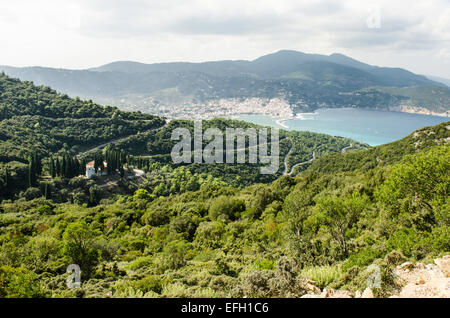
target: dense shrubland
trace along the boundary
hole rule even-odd
[[[157,196],[149,185],[144,185],[131,196],[119,195],[94,206],[55,202],[42,198],[26,201],[1,204],[0,248],[1,275],[0,296],[100,297],[208,297],[231,296],[266,297],[295,297],[303,295],[306,278],[316,280],[319,286],[352,289],[363,288],[368,275],[364,268],[373,263],[380,265],[382,277],[382,288],[375,291],[378,296],[387,296],[395,287],[392,282],[392,267],[405,260],[427,260],[450,251],[449,186],[450,146],[435,146],[403,158],[398,164],[379,166],[364,172],[358,170],[328,174],[308,170],[296,177],[285,176],[268,185],[260,184],[238,189],[213,180],[205,181],[194,192],[186,188],[177,194]],[[65,269],[69,263],[78,263],[82,269],[82,289],[67,290]]]
[[[281,162],[279,174],[267,179],[261,179],[258,167],[249,165],[197,165],[175,166],[166,160],[171,148],[170,133],[174,127],[193,127],[191,122],[174,121],[162,129],[138,133],[105,148],[92,151],[79,158],[75,156],[84,140],[70,141],[70,130],[77,129],[89,130],[87,126],[67,125],[68,132],[40,129],[63,114],[71,121],[82,119],[84,105],[96,115],[91,128],[102,129],[118,120],[130,121],[129,129],[148,129],[163,121],[146,115],[122,113],[115,109],[70,99],[46,89],[0,76],[1,112],[6,116],[0,123],[0,145],[7,152],[0,152],[0,195],[3,200],[0,206],[0,297],[298,297],[305,293],[308,279],[315,280],[320,288],[329,287],[353,290],[364,288],[369,274],[365,268],[373,263],[381,267],[382,288],[374,290],[376,296],[388,296],[396,287],[392,278],[392,267],[408,259],[429,261],[434,257],[450,252],[449,186],[450,154],[448,123],[422,129],[397,142],[356,152],[332,154],[349,145],[350,140],[309,133],[282,132],[280,154],[285,157],[293,145],[288,161],[288,170],[295,163],[311,159],[312,150],[322,156],[295,176],[280,176],[284,167]],[[96,178],[75,177],[87,159],[93,159],[98,169],[107,160],[109,172],[117,183],[112,191]],[[69,264],[78,264],[82,271],[82,289],[67,289],[66,270]],[[217,119],[205,123],[205,127],[249,126],[236,121]],[[51,97],[62,105],[55,118],[45,112],[52,107],[44,101]],[[141,168],[146,173],[139,182],[126,173],[131,168]],[[94,141],[109,140],[116,132],[106,130],[106,135]],[[55,140],[66,143],[61,150]],[[365,147],[354,143],[356,149]]]
[[[292,167],[297,163],[306,162],[311,159],[314,151],[317,159],[326,154],[338,152],[352,144],[351,151],[366,149],[367,145],[346,138],[334,137],[322,134],[307,132],[287,131],[281,130],[279,143],[280,147],[279,169],[275,175],[264,175],[260,173],[260,164],[197,164],[193,163],[185,166],[194,174],[205,173],[222,180],[236,187],[247,186],[256,183],[268,183],[272,182],[282,175],[285,169],[284,161],[285,157],[287,172],[291,171]],[[138,134],[117,142],[115,146],[137,157],[134,163],[140,168],[148,166],[152,163],[157,163],[163,166],[168,165],[174,168],[170,154],[173,147],[177,141],[171,141],[171,134],[174,129],[181,127],[189,129],[192,137],[194,133],[194,126],[192,121],[174,120],[162,129]],[[240,121],[219,118],[203,122],[203,130],[210,128],[217,128],[224,133],[224,142],[223,149],[226,150],[226,128],[233,128],[262,128],[258,126]],[[295,173],[306,169],[310,163],[295,168]],[[203,148],[211,141],[203,140]],[[248,144],[245,152],[248,154]],[[270,136],[268,146],[270,150]]]

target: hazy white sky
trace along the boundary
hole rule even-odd
[[[8,1],[2,0],[0,4],[0,65],[29,66],[35,65],[78,69],[96,66],[119,60],[130,60],[148,63],[174,61],[197,61],[231,59],[251,59],[283,49],[291,49],[311,53],[329,54],[339,52],[373,65],[402,67],[417,73],[435,75],[450,78],[450,0],[379,0],[375,1],[347,0],[175,0],[22,0]]]

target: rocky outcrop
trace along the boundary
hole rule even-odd
[[[321,293],[321,289],[316,286],[316,282],[312,281],[313,280],[306,279],[303,283],[303,287],[308,293],[313,295]]]
[[[435,262],[437,266],[438,266],[445,276],[447,278],[449,278],[450,276],[450,255],[447,255],[440,259],[435,259]]]
[[[450,254],[441,258],[434,260],[435,264],[429,264],[425,265],[421,263],[415,264],[410,263],[410,262],[402,264],[395,269],[394,273],[397,279],[404,284],[404,286],[398,295],[393,295],[402,298],[450,298]]]
[[[396,267],[393,272],[396,284],[403,287],[398,292],[390,297],[393,298],[450,298],[450,255],[445,256],[434,260],[434,264],[429,264],[406,262]],[[309,280],[310,285],[316,287],[316,289],[310,289],[309,293],[300,298],[374,298],[374,293],[369,287],[362,291],[356,291],[354,294],[345,290],[334,290],[326,287],[322,292]]]
[[[345,290],[335,290],[330,288],[326,288],[319,294],[307,294],[302,296],[301,298],[352,298],[354,297],[353,293],[350,292]]]

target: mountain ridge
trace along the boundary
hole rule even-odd
[[[310,54],[289,50],[282,50],[250,61],[242,60],[229,60],[194,63],[190,62],[176,62],[148,64],[130,61],[119,61],[83,70],[71,70],[37,67],[20,68],[0,66],[0,70],[11,76],[33,81],[37,85],[47,85],[67,94],[93,100],[98,103],[115,105],[127,110],[137,110],[158,115],[186,118],[201,113],[206,116],[218,116],[235,111],[229,105],[231,100],[237,99],[242,101],[253,99],[263,107],[265,100],[279,99],[288,104],[293,113],[308,112],[320,108],[359,107],[391,110],[407,104],[414,108],[418,101],[409,94],[405,95],[388,93],[384,90],[376,91],[376,98],[371,94],[360,94],[360,90],[375,87],[403,88],[412,86],[449,88],[444,84],[433,81],[425,77],[400,68],[390,68],[374,66],[361,62],[339,53],[335,53],[328,55]],[[431,101],[425,106],[431,113],[443,114],[450,109],[450,100],[443,103],[433,95],[432,89],[421,91],[420,99]],[[205,106],[218,101],[222,101],[219,107]],[[222,111],[223,107],[231,109]],[[188,110],[192,106],[196,110]]]

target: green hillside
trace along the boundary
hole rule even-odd
[[[415,86],[413,87],[406,87],[402,88],[390,87],[385,87],[375,88],[375,90],[392,95],[404,97],[404,101],[402,105],[425,108],[437,113],[444,113],[450,110],[450,90],[444,87],[430,86]]]
[[[84,148],[118,138],[135,134],[140,131],[145,131],[162,126],[165,123],[163,119],[148,114],[125,112],[121,111],[115,107],[106,107],[98,105],[90,101],[83,101],[79,99],[73,99],[64,94],[60,94],[48,87],[36,87],[30,82],[24,82],[10,78],[2,74],[0,80],[0,162],[16,161],[27,162],[29,156],[34,152],[44,156],[61,151],[76,153]]]
[[[0,198],[16,199],[23,196],[30,197],[25,190],[29,187],[34,196],[44,194],[47,183],[59,189],[54,195],[59,194],[60,200],[68,200],[76,194],[64,195],[58,192],[69,189],[68,184],[55,186],[54,177],[73,177],[84,173],[85,163],[100,157],[105,158],[106,146],[113,153],[120,153],[120,163],[117,168],[134,166],[147,172],[160,171],[163,166],[172,171],[178,167],[172,163],[170,153],[177,141],[171,141],[171,133],[176,128],[189,128],[193,136],[193,122],[175,120],[168,123],[162,118],[136,112],[123,112],[114,107],[103,107],[92,102],[70,98],[66,95],[58,93],[47,87],[36,87],[30,82],[24,82],[1,75],[0,81],[0,184],[4,188],[0,192]],[[269,183],[282,175],[283,171],[290,172],[293,166],[303,162],[307,162],[296,168],[295,172],[306,169],[313,154],[317,158],[329,152],[338,152],[352,144],[352,150],[368,147],[350,139],[305,132],[292,132],[280,131],[280,155],[278,172],[273,175],[260,175],[260,165],[254,164],[225,165],[221,164],[208,165],[200,164],[187,165],[191,175],[206,174],[224,181],[237,187],[249,185],[258,182]],[[226,128],[240,128],[259,127],[242,122],[224,119],[204,120],[203,129],[213,127],[225,132]],[[134,187],[127,184],[119,191],[133,191]],[[170,184],[166,194],[179,192],[177,185],[172,192]],[[91,187],[86,187],[83,191],[87,196]],[[58,173],[54,174],[57,164],[60,164]],[[205,139],[203,148],[209,143]],[[53,179],[48,180],[53,171]],[[155,183],[152,191],[159,185]]]
[[[162,119],[138,113],[124,113],[115,109],[68,98],[44,87],[38,87],[2,76],[0,102],[4,114],[0,126],[2,157],[0,174],[0,297],[299,297],[311,291],[313,279],[317,288],[345,289],[349,291],[364,290],[369,276],[368,265],[375,264],[380,268],[380,286],[372,288],[376,297],[388,297],[402,286],[394,277],[393,268],[407,260],[428,262],[450,251],[450,123],[424,128],[399,141],[386,145],[370,148],[347,139],[309,133],[281,132],[280,154],[284,162],[280,164],[281,172],[269,179],[258,179],[257,166],[197,165],[174,166],[167,157],[173,143],[170,139],[171,129],[179,127],[194,129],[191,121],[172,121],[165,126]],[[107,162],[106,177],[78,178],[86,161],[93,159],[96,166]],[[81,269],[81,288],[67,288],[68,264],[78,264]],[[204,127],[256,127],[248,123],[219,119],[204,122]],[[138,178],[130,172],[140,168],[146,173]],[[126,130],[117,141],[118,126],[124,125]],[[85,146],[83,131],[92,143],[91,147]],[[95,116],[92,121],[85,117],[91,111]],[[104,141],[114,141],[104,147]]]
[[[357,170],[362,171],[367,171],[376,167],[390,165],[396,163],[406,154],[413,154],[433,146],[446,145],[449,143],[450,131],[449,133],[450,122],[445,122],[436,126],[423,128],[404,138],[398,141],[357,152],[349,153],[344,155],[338,154],[329,154],[320,158],[312,164],[308,170],[323,173],[335,173],[353,171]]]
[[[391,145],[392,149],[375,147],[372,151],[385,153],[386,165],[343,172],[339,162],[350,155],[336,155],[334,174],[308,170],[295,178],[283,177],[269,185],[256,185],[241,189],[206,181],[198,191],[186,191],[177,195],[156,197],[143,188],[130,195],[122,195],[103,201],[97,207],[59,202],[44,198],[0,204],[0,273],[2,280],[0,296],[35,297],[299,297],[312,288],[307,279],[315,280],[319,288],[329,287],[353,291],[364,289],[369,273],[365,268],[373,263],[381,267],[381,287],[373,289],[376,297],[387,297],[401,286],[394,283],[392,268],[406,260],[422,260],[426,262],[450,250],[449,214],[450,166],[450,149],[448,145],[425,146],[439,143],[432,132],[441,130],[432,128],[421,137],[424,144],[411,154],[403,153],[405,144],[415,138],[411,136],[399,143]],[[71,263],[80,264],[82,271],[82,288],[74,290],[66,287],[66,266]],[[358,152],[363,157],[368,151]]]

